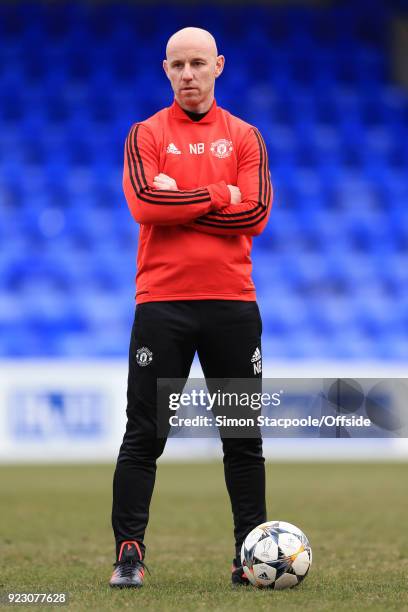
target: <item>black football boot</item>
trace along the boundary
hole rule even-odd
[[[145,565],[143,561],[143,557],[139,545],[137,541],[124,541],[121,545],[118,559],[114,566],[115,568],[111,577],[109,584],[111,587],[122,588],[138,588],[143,586],[145,569]]]

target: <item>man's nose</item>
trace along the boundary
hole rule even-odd
[[[183,69],[182,75],[182,79],[185,80],[191,80],[193,77],[192,71],[190,65],[188,64],[186,64]]]

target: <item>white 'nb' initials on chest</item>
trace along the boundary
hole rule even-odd
[[[190,154],[203,154],[205,149],[205,143],[201,142],[193,144],[189,144],[189,150]]]

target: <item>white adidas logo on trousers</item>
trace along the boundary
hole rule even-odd
[[[259,347],[257,347],[252,356],[251,360],[252,364],[253,362],[254,374],[258,374],[262,372],[262,368],[261,353]]]

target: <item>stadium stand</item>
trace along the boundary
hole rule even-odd
[[[126,357],[132,320],[137,226],[130,217],[121,189],[123,146],[129,126],[172,102],[171,89],[160,67],[168,35],[187,24],[212,30],[228,62],[216,90],[217,103],[260,128],[267,144],[275,193],[274,205],[268,229],[254,241],[255,279],[264,322],[264,355],[269,358],[307,359],[408,360],[408,95],[391,80],[389,28],[392,4],[383,0],[316,9],[257,6],[163,6],[110,3],[0,3],[0,357]]]

